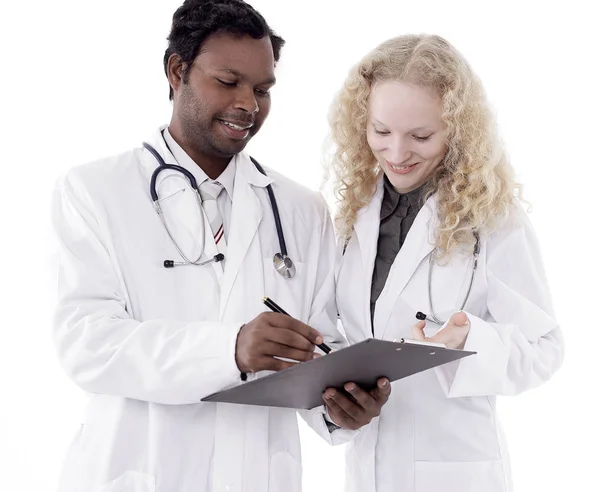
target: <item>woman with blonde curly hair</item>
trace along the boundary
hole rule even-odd
[[[536,237],[520,203],[520,186],[516,183],[480,81],[457,50],[444,39],[433,35],[407,35],[388,40],[369,53],[352,69],[331,110],[330,123],[335,152],[329,166],[339,204],[336,220],[340,243],[337,283],[337,302],[341,322],[350,344],[372,337],[389,340],[412,338],[476,352],[468,357],[393,383],[391,397],[379,416],[357,434],[347,452],[347,490],[365,492],[455,492],[472,491],[499,492],[512,490],[507,452],[495,411],[497,395],[514,395],[549,380],[564,359],[562,335],[554,314]],[[351,399],[330,388],[324,395],[331,421],[343,428],[352,415]]]

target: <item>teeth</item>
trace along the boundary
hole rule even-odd
[[[223,123],[231,128],[236,130],[238,131],[242,131],[246,130],[250,128],[250,126],[246,127],[242,127],[238,125],[224,121],[221,122]]]
[[[405,170],[417,164],[410,164],[412,165],[404,166],[395,166],[391,165],[389,166],[396,170]]]

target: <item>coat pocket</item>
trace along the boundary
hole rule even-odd
[[[269,297],[291,316],[301,320],[306,319],[308,312],[303,310],[303,306],[310,304],[304,302],[306,295],[307,280],[305,269],[305,264],[301,262],[294,262],[296,271],[295,275],[291,278],[286,278],[276,271],[272,258],[263,258],[263,268],[265,292],[264,295]]]
[[[301,492],[302,486],[302,466],[300,462],[295,459],[288,452],[282,451],[274,454],[270,457],[269,480],[269,485],[268,492]]]
[[[133,471],[128,471],[116,479],[92,490],[92,492],[156,492],[155,481],[153,476],[144,473]]]
[[[419,461],[415,463],[415,492],[501,492],[508,492],[507,483],[504,473],[503,460],[492,460],[490,461],[466,462],[429,462]]]

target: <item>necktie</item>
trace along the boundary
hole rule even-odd
[[[217,204],[217,198],[224,187],[219,182],[207,180],[200,184],[199,190],[203,203],[204,211],[210,224],[215,242],[219,253],[226,254],[226,241],[224,235],[224,230],[222,217]]]

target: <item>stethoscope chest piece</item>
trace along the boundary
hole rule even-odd
[[[276,253],[273,258],[273,263],[275,268],[279,274],[288,279],[293,277],[296,273],[296,269],[293,261],[288,256],[281,253]]]

